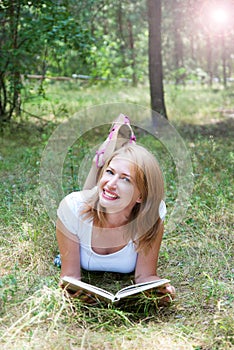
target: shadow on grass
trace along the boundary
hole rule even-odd
[[[183,135],[193,140],[197,138],[199,134],[200,135],[204,137],[208,137],[212,136],[218,138],[222,138],[233,137],[234,129],[234,118],[230,117],[224,120],[220,121],[215,121],[211,123],[198,125],[190,124],[184,122],[180,124],[177,128],[179,132]]]
[[[43,135],[44,139],[49,138],[53,131],[60,123],[53,121],[48,121],[46,124],[42,121],[29,121],[17,122],[13,121],[9,123],[0,124],[0,132],[1,136],[5,137],[14,136],[16,135],[26,142],[32,140],[32,136],[36,136],[39,137]],[[228,137],[232,137],[234,132],[234,117],[226,117],[226,119],[215,121],[208,124],[193,124],[184,122],[180,123],[173,123],[178,132],[179,132],[186,137],[191,138],[193,141],[198,135],[205,136],[210,136],[222,138]],[[95,127],[96,136],[102,136],[104,130]],[[144,131],[136,127],[135,133],[138,137],[143,135]],[[86,133],[86,137],[92,140],[93,136],[93,130]],[[107,136],[104,133],[103,137]]]
[[[108,316],[108,321],[111,315],[118,319],[118,322],[126,324],[133,322],[135,323],[142,322],[162,320],[169,320],[176,311],[175,303],[163,304],[161,298],[154,293],[151,293],[147,295],[142,293],[132,297],[123,299],[115,303],[107,303],[106,301],[100,300],[91,305],[83,302],[77,298],[73,300],[75,309],[81,307],[84,313],[88,315],[90,312],[94,315],[96,314],[103,319],[103,317]],[[119,290],[134,283],[134,274],[126,274],[106,272],[89,272],[82,270],[82,281],[89,283],[113,293],[114,295]]]

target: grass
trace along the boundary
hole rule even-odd
[[[132,88],[128,86],[96,87],[61,84],[48,85],[47,99],[37,98],[33,89],[24,109],[34,115],[39,115],[42,119],[23,114],[27,121],[20,123],[16,120],[2,132],[0,157],[1,177],[0,187],[1,199],[0,214],[1,266],[0,289],[0,341],[2,349],[140,349],[144,348],[159,349],[178,349],[209,350],[232,349],[234,345],[233,318],[233,234],[232,230],[233,172],[233,118],[222,115],[231,109],[232,91],[213,90],[203,87],[176,88],[167,85],[166,92],[167,107],[170,121],[177,129],[191,155],[194,177],[194,188],[185,218],[172,232],[165,233],[160,255],[159,274],[170,279],[177,289],[177,299],[170,307],[158,308],[148,300],[142,300],[140,305],[123,307],[107,306],[102,304],[90,307],[77,300],[68,300],[58,287],[59,271],[53,264],[53,259],[57,252],[54,224],[49,218],[42,201],[39,189],[39,172],[42,153],[52,132],[58,124],[78,110],[108,102],[129,102],[147,107],[149,103],[147,87]],[[94,136],[88,133],[84,139],[73,145],[64,163],[63,185],[66,193],[76,186],[77,165],[88,150],[89,141],[95,143],[101,135]],[[172,160],[164,154],[162,149],[167,187],[167,202],[170,210],[176,195],[175,171]],[[113,289],[117,287],[111,274],[85,274],[86,278]],[[140,142],[146,145],[152,145],[152,137],[138,134]],[[126,276],[116,284],[126,283],[133,276]],[[84,153],[79,153],[81,147]]]

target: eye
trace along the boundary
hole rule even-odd
[[[114,172],[110,169],[106,169],[106,173],[112,175],[114,175]]]
[[[122,179],[127,182],[130,183],[131,183],[130,178],[126,177],[123,177]]]

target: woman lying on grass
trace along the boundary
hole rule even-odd
[[[135,282],[138,283],[151,281],[159,279],[157,275],[157,266],[160,247],[164,230],[163,222],[166,212],[166,207],[163,201],[164,189],[163,177],[158,164],[153,155],[142,146],[136,145],[133,133],[127,117],[120,115],[114,125],[108,138],[97,153],[95,157],[93,166],[85,184],[83,191],[71,193],[62,200],[58,209],[58,217],[56,230],[61,259],[61,277],[68,276],[81,280],[81,268],[90,271],[103,271],[125,273],[135,272]],[[159,291],[168,295],[164,300],[168,301],[175,296],[175,290],[172,285],[168,284]],[[100,168],[100,173],[96,183],[96,176]]]

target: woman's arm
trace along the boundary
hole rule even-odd
[[[61,257],[61,277],[68,276],[73,277],[77,279],[81,279],[80,264],[80,247],[78,239],[75,235],[68,231],[59,218],[56,223],[56,234],[59,248]]]
[[[137,262],[135,272],[135,282],[138,283],[146,282],[156,280],[161,278],[157,276],[157,267],[160,247],[161,245],[164,229],[164,225],[162,224],[160,229],[155,240],[152,245],[147,252],[141,251],[138,254]],[[168,283],[165,288],[161,288],[160,291],[161,292],[165,294],[170,293],[173,299],[175,296],[175,288]]]
[[[145,282],[157,279],[160,279],[157,275],[157,267],[160,247],[161,245],[164,229],[163,222],[162,224],[155,240],[152,245],[148,250],[147,252],[143,251],[139,251],[138,256],[135,272],[135,282],[138,283]]]

